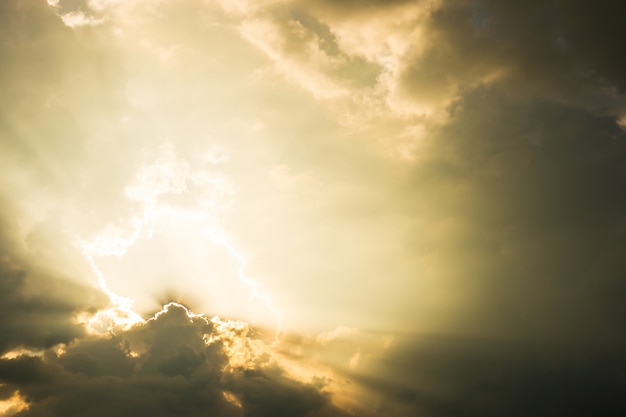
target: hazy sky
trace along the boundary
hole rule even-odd
[[[626,412],[626,46],[625,8],[619,1],[374,0],[2,0],[0,12],[0,416],[226,416],[263,417],[615,416]]]

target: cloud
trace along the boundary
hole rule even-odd
[[[621,307],[604,291],[625,291],[619,277],[622,269],[613,252],[626,244],[625,235],[616,228],[625,204],[621,190],[626,183],[621,166],[626,151],[623,132],[611,116],[598,116],[587,110],[542,100],[520,102],[486,89],[466,96],[457,109],[451,122],[435,133],[436,157],[428,158],[416,166],[411,180],[407,185],[407,197],[413,190],[437,197],[427,203],[413,200],[415,207],[427,217],[420,229],[422,243],[417,243],[413,250],[431,255],[423,260],[441,280],[441,296],[457,294],[459,306],[465,304],[469,310],[457,311],[455,320],[463,327],[474,313],[476,327],[532,337],[590,341],[596,338],[622,343],[624,339],[617,320]]]
[[[60,161],[65,175],[81,170],[86,185],[74,193],[67,185],[50,193],[84,212],[95,211],[89,231],[99,230],[108,212],[117,220],[130,217],[124,196],[117,195],[140,165],[137,155],[160,131],[179,134],[173,140],[185,155],[196,153],[210,128],[215,136],[224,137],[239,193],[232,225],[254,251],[250,268],[278,286],[297,309],[316,311],[320,302],[343,310],[344,293],[365,309],[340,320],[351,325],[365,319],[419,326],[397,318],[422,312],[434,327],[466,319],[482,330],[508,327],[493,318],[502,306],[511,316],[533,304],[533,314],[519,314],[518,321],[536,322],[539,312],[548,314],[550,327],[531,326],[537,334],[552,333],[576,305],[586,305],[585,328],[606,320],[615,326],[608,309],[620,310],[613,301],[605,304],[596,300],[621,289],[615,252],[624,245],[622,233],[608,225],[621,224],[622,132],[617,126],[623,114],[622,78],[614,44],[602,24],[620,15],[617,3],[601,2],[591,11],[576,3],[532,2],[526,7],[494,2],[399,2],[336,3],[324,2],[269,2],[222,15],[214,9],[184,3],[173,16],[193,16],[192,21],[172,19],[165,24],[148,12],[139,23],[155,47],[183,46],[175,66],[156,65],[159,61],[141,47],[135,32],[124,32],[115,47],[115,58],[128,64],[124,73],[103,66],[111,90],[125,93],[111,107],[130,111],[128,124],[113,122],[112,136],[129,145],[123,153],[80,133],[98,117],[87,118],[77,110],[84,100],[67,109],[41,112],[53,119],[73,113],[81,115],[62,125],[50,122],[68,148],[85,148],[86,159],[67,155],[32,134],[33,148]],[[345,89],[346,96],[319,98],[310,100],[275,80],[248,78],[267,65],[287,65],[289,69]],[[52,24],[52,11],[45,15],[51,31],[66,40],[79,63],[88,60],[62,24]],[[268,192],[268,171],[271,178],[298,189],[293,199]],[[63,59],[49,85],[57,86],[73,71]],[[210,41],[218,38],[218,27],[234,46],[233,53],[225,53]],[[117,182],[102,186],[104,196],[89,190],[98,189],[109,165],[118,166],[111,175]],[[315,173],[315,184],[295,180],[293,173]],[[258,120],[264,130],[242,132],[251,120]],[[80,96],[79,88],[61,90],[65,97]],[[133,91],[147,94],[145,101],[132,102]],[[583,279],[583,267],[602,278]],[[206,74],[219,74],[219,81],[203,82]],[[108,206],[96,210],[87,195]],[[549,301],[559,296],[566,300],[558,308]],[[150,11],[176,9],[166,2]],[[94,49],[110,52],[94,37]],[[248,23],[252,31],[235,42]],[[12,113],[27,121],[28,110]],[[141,60],[127,58],[140,50]],[[402,157],[401,166],[387,156]],[[111,97],[97,89],[97,97]],[[94,163],[100,154],[106,163]],[[78,67],[89,75],[91,67]],[[305,283],[316,282],[313,291]]]
[[[163,415],[198,416],[210,413],[222,416],[304,416],[327,406],[329,401],[319,386],[291,379],[265,355],[240,367],[230,367],[228,356],[238,352],[228,352],[225,345],[233,341],[228,334],[220,333],[212,322],[200,316],[192,316],[181,306],[171,305],[154,318],[118,334],[101,337],[86,337],[67,345],[62,353],[58,354],[48,351],[41,357],[24,356],[0,360],[0,378],[8,391],[17,390],[28,403],[28,408],[15,415],[21,416],[64,415],[87,412],[93,416],[116,415]]]
[[[327,99],[342,97],[348,94],[348,90],[342,85],[341,81],[328,76],[326,72],[332,72],[334,67],[342,64],[341,57],[334,57],[323,49],[324,41],[312,30],[306,27],[298,20],[294,19],[285,21],[276,17],[266,18],[247,19],[241,23],[240,30],[243,36],[266,54],[275,65],[277,70],[286,77],[317,97]]]
[[[361,356],[361,351],[359,350],[351,357],[349,361],[349,365],[351,368],[355,368],[358,366]]]
[[[618,387],[623,384],[624,358],[619,352],[593,348],[582,350],[555,345],[505,341],[501,340],[429,335],[402,335],[399,344],[386,353],[370,360],[370,369],[348,370],[343,376],[356,385],[368,388],[356,396],[373,415],[409,416],[420,415],[441,417],[458,415],[471,416],[531,415],[550,416],[557,412],[573,416],[584,416],[592,413],[603,416],[609,416],[626,408],[626,402],[620,397]]]
[[[72,28],[86,26],[94,26],[103,23],[103,19],[98,19],[94,17],[85,15],[83,12],[69,12],[60,16],[62,20],[65,25]]]
[[[2,205],[3,211],[0,217],[0,246],[3,252],[0,258],[0,355],[10,351],[23,349],[36,351],[71,341],[84,335],[85,331],[76,318],[82,314],[91,314],[108,304],[107,297],[96,287],[94,278],[87,263],[83,261],[79,250],[73,246],[59,223],[59,219],[52,214],[46,219],[26,230],[12,220],[18,217],[15,207],[6,199]]]
[[[241,27],[245,37],[268,56],[287,78],[294,80],[318,98],[355,100],[355,112],[374,101],[379,112],[406,117],[424,115],[441,117],[441,113],[467,91],[485,85],[492,85],[511,94],[536,94],[603,111],[615,112],[623,107],[623,81],[617,68],[624,64],[610,59],[619,55],[614,46],[613,37],[604,28],[608,26],[621,27],[613,18],[623,13],[622,6],[610,1],[602,2],[589,13],[578,3],[556,1],[531,3],[523,7],[491,1],[472,2],[448,1],[342,3],[338,5],[323,1],[313,2],[288,2],[256,8],[254,18],[246,17]],[[371,73],[366,84],[355,83],[365,69]]]
[[[349,337],[353,336],[358,334],[358,329],[345,326],[339,326],[333,330],[329,332],[322,332],[316,337],[316,341],[321,345],[325,345],[337,339]]]
[[[623,385],[624,252],[626,200],[625,71],[621,48],[623,7],[619,2],[531,1],[520,4],[496,1],[158,1],[8,1],[1,2],[0,135],[0,245],[0,375],[0,409],[29,402],[20,415],[73,414],[78,407],[103,406],[89,414],[201,414],[200,407],[228,415],[340,415],[336,400],[357,415],[548,415],[558,410],[600,415],[621,405],[614,395]],[[190,300],[203,311],[263,322],[270,298],[280,305],[288,328],[272,352],[252,335],[252,327],[236,322],[202,319],[174,306],[146,323],[127,304],[120,306],[112,291],[137,299],[136,310],[155,311],[157,301]],[[327,371],[323,378],[301,378],[312,364]],[[402,342],[402,334],[446,334]],[[112,326],[122,313],[134,327]],[[75,241],[95,243],[82,253]],[[101,338],[89,332],[116,332]]]

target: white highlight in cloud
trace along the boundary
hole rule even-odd
[[[161,149],[162,155],[152,164],[141,168],[135,179],[125,190],[126,197],[140,205],[140,210],[132,216],[130,229],[114,224],[107,225],[99,235],[87,243],[89,253],[99,256],[124,256],[128,250],[141,237],[150,238],[159,219],[164,216],[169,216],[196,220],[212,228],[219,227],[219,217],[228,210],[230,197],[233,193],[233,188],[229,181],[221,175],[198,171],[192,172],[188,161],[177,157],[172,146],[166,146]],[[193,198],[187,205],[179,204],[167,204],[159,200],[163,197],[181,195],[190,191],[189,187],[195,187]]]
[[[99,19],[92,16],[87,16],[84,12],[80,11],[74,11],[59,15],[65,25],[72,28],[88,26],[95,26],[103,23],[105,19]]]
[[[143,321],[140,315],[135,312],[132,308],[133,301],[128,298],[123,297],[110,290],[103,274],[98,267],[92,255],[89,251],[89,245],[80,239],[77,245],[81,247],[82,252],[91,268],[96,275],[99,288],[106,294],[111,302],[112,306],[106,309],[100,310],[93,316],[86,315],[77,318],[78,322],[85,324],[88,331],[98,334],[110,333],[114,333],[118,330],[125,330]]]
[[[44,353],[41,351],[32,350],[25,348],[17,348],[4,353],[0,357],[0,359],[7,359],[9,360],[17,358],[21,356],[38,357],[42,357]]]

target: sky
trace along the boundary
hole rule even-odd
[[[0,394],[0,417],[94,416],[341,417],[617,416],[626,413],[626,109],[625,6],[616,1],[380,0],[5,0],[0,3]]]

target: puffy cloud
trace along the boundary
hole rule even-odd
[[[321,386],[298,381],[288,376],[264,354],[243,366],[229,366],[231,352],[224,346],[234,340],[223,329],[219,330],[213,322],[200,316],[192,316],[183,306],[171,305],[154,318],[118,334],[101,337],[86,337],[67,345],[60,354],[47,350],[41,358],[26,355],[0,360],[0,376],[6,391],[17,390],[28,403],[28,408],[15,415],[22,416],[63,415],[87,412],[94,416],[122,415],[164,415],[197,416],[209,413],[222,416],[304,416],[327,406],[329,401]]]

